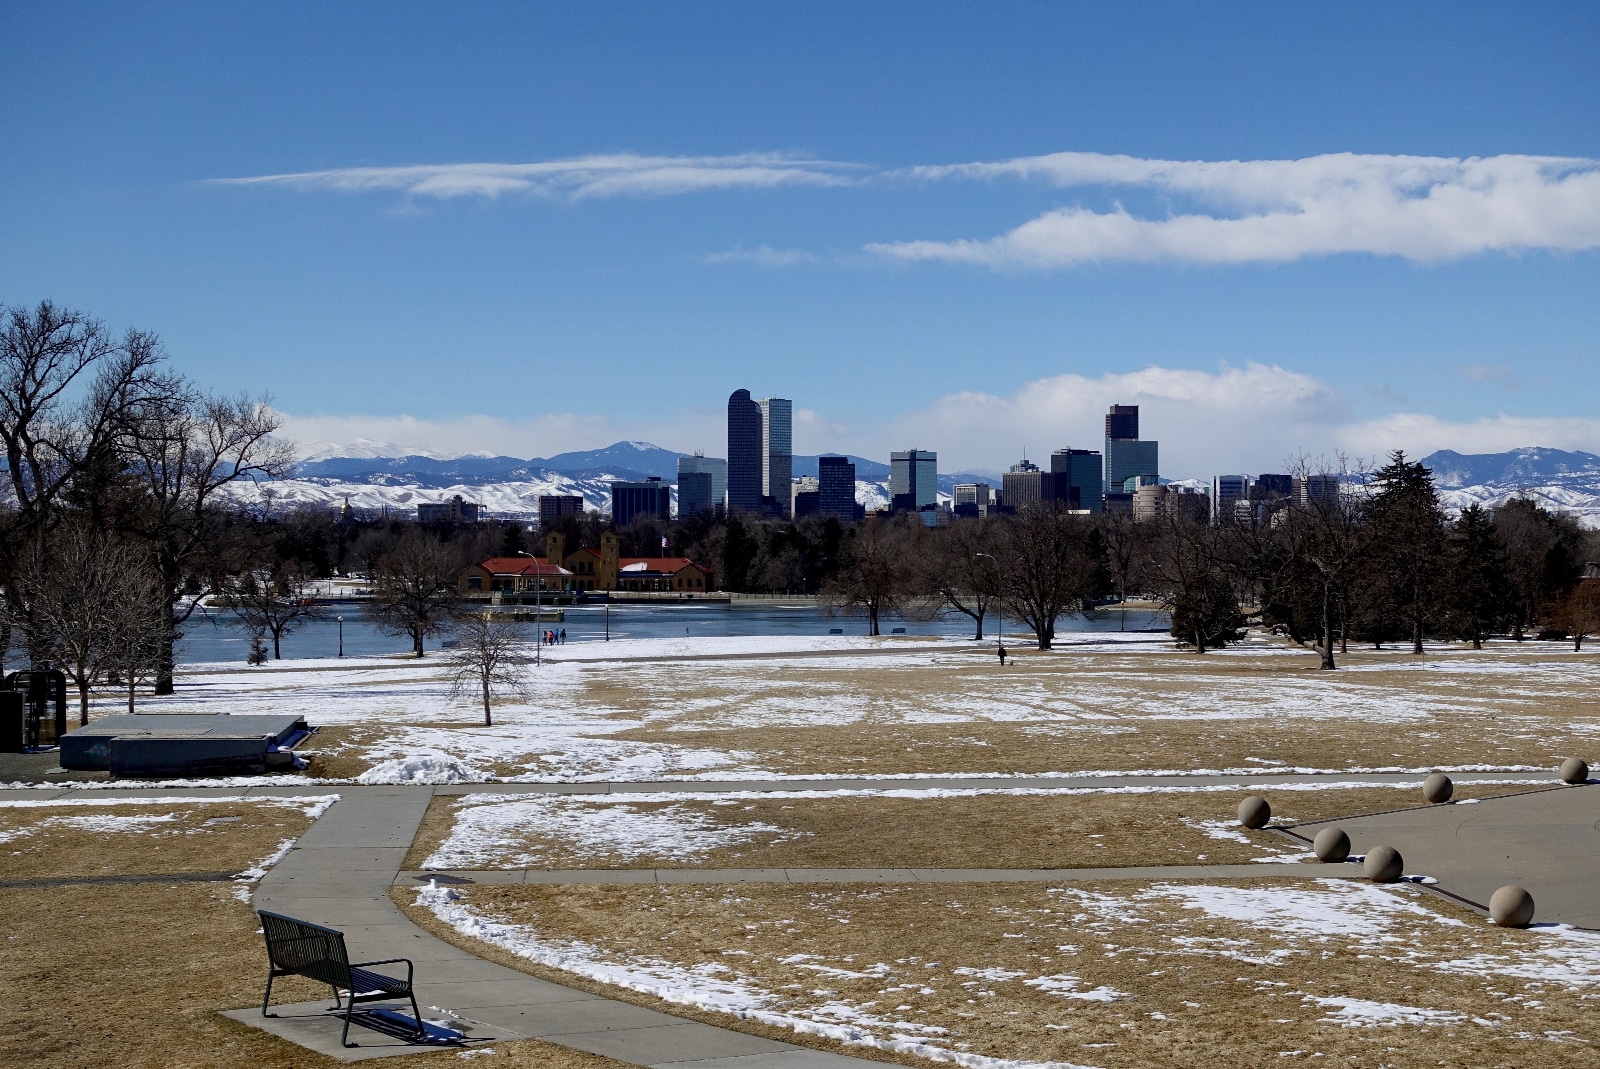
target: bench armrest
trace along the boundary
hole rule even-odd
[[[373,961],[349,963],[351,968],[364,968],[370,966],[403,963],[407,965],[407,983],[411,982],[414,970],[412,959],[400,958],[386,959]]]

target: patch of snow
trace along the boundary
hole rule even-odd
[[[1084,982],[1077,976],[1068,974],[1048,975],[1024,981],[1025,986],[1030,986],[1057,996],[1087,1001],[1109,1002],[1133,997],[1128,993],[1103,985],[1087,990],[1080,990]]]
[[[420,754],[386,761],[369,768],[357,777],[357,782],[366,785],[429,785],[485,782],[490,776],[454,758],[438,754]]]
[[[681,796],[659,796],[605,798],[553,795],[515,796],[467,795],[458,803],[455,823],[446,839],[423,863],[429,869],[520,868],[541,866],[547,858],[540,850],[525,848],[521,837],[531,832],[564,842],[574,849],[627,862],[649,855],[675,861],[695,861],[716,849],[761,839],[780,841],[794,836],[785,829],[762,822],[728,824],[685,807]],[[641,810],[634,803],[667,799],[672,803],[658,809]]]
[[[1467,1019],[1466,1015],[1449,1011],[1417,1008],[1391,1003],[1377,1002],[1340,996],[1332,997],[1305,996],[1304,1001],[1316,1004],[1333,1012],[1319,1019],[1321,1023],[1330,1023],[1350,1027],[1372,1027],[1406,1025],[1440,1025],[1461,1023]]]

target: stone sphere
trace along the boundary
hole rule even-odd
[[[1535,909],[1534,899],[1526,889],[1516,885],[1506,885],[1495,891],[1490,900],[1489,913],[1491,921],[1501,927],[1526,928],[1532,920]]]
[[[1589,766],[1582,758],[1572,757],[1565,760],[1561,765],[1559,770],[1562,780],[1570,784],[1579,784],[1586,783],[1589,775]]]
[[[1363,871],[1366,877],[1375,882],[1393,882],[1399,880],[1404,871],[1404,862],[1399,852],[1393,847],[1382,845],[1374,848],[1365,855],[1363,863]]]
[[[1426,801],[1435,804],[1441,804],[1450,801],[1453,794],[1453,784],[1449,777],[1441,773],[1434,773],[1427,778],[1423,786],[1423,794]]]
[[[1265,827],[1271,819],[1271,811],[1270,804],[1262,797],[1258,795],[1252,795],[1240,802],[1238,809],[1238,821],[1244,827],[1250,829],[1259,829]]]
[[[1346,861],[1350,855],[1351,844],[1348,835],[1339,827],[1328,827],[1318,832],[1314,840],[1313,849],[1319,861],[1326,863],[1338,863]]]

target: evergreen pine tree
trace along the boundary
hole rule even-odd
[[[1413,654],[1422,654],[1424,633],[1438,615],[1439,587],[1445,555],[1445,519],[1429,469],[1407,460],[1403,451],[1395,451],[1374,478],[1379,489],[1372,499],[1368,517],[1370,527],[1368,580],[1374,587],[1361,601],[1362,607],[1374,616],[1364,621],[1368,631],[1379,635],[1397,629],[1410,635]],[[1391,611],[1397,615],[1399,627],[1392,627],[1379,618]]]
[[[1512,592],[1505,552],[1489,514],[1476,504],[1462,512],[1451,537],[1450,560],[1449,617],[1452,631],[1458,637],[1470,640],[1474,649],[1481,649],[1483,641],[1508,620],[1513,607]]]

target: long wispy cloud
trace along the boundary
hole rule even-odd
[[[1342,253],[1389,255],[1420,262],[1437,262],[1491,251],[1578,250],[1600,246],[1600,160],[1512,155],[1468,159],[1339,153],[1292,160],[1206,162],[1157,160],[1089,153],[1063,153],[996,162],[913,168],[897,174],[912,181],[1032,181],[1062,188],[1145,189],[1183,204],[1161,216],[1138,216],[1119,204],[1106,211],[1076,205],[1052,209],[998,236],[980,239],[898,241],[870,244],[867,251],[901,260],[970,263],[994,268],[1053,269],[1093,262],[1176,262],[1209,263],[1281,262]]]
[[[1175,161],[1096,153],[1065,152],[997,161],[893,169],[788,155],[652,156],[623,153],[524,163],[465,163],[348,168],[218,179],[215,184],[357,194],[389,192],[412,198],[494,198],[516,193],[565,198],[646,197],[790,187],[868,186],[903,192],[939,183],[1018,184],[1081,192],[1078,202],[1052,208],[999,235],[942,240],[908,239],[869,243],[865,252],[888,260],[957,263],[997,269],[1050,270],[1090,263],[1155,262],[1222,264],[1287,261],[1340,254],[1381,255],[1430,264],[1488,252],[1575,251],[1600,247],[1600,160],[1522,155],[1458,158],[1338,153],[1293,160]],[[747,261],[765,266],[813,261],[812,254],[760,247],[711,255],[708,262]],[[1106,196],[1138,191],[1163,201],[1160,209],[1139,213]],[[1098,208],[1080,202],[1089,193],[1102,199]]]
[[[343,168],[327,170],[216,179],[213,184],[239,186],[272,186],[305,192],[318,191],[349,193],[393,192],[427,198],[496,197],[514,193],[569,197],[573,199],[628,196],[658,196],[720,190],[755,190],[786,186],[838,186],[857,181],[864,169],[857,165],[774,154],[748,154],[728,156],[649,156],[630,154],[610,154],[528,163],[466,163]]]

